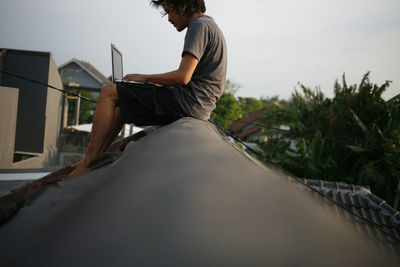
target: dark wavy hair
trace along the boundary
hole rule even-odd
[[[184,11],[184,15],[185,15],[189,17],[193,15],[195,13],[200,12],[204,13],[206,11],[206,7],[204,1],[205,0],[150,0],[150,4],[157,8],[161,7],[163,8],[164,3],[167,4],[171,5],[174,9],[174,10],[178,10],[184,6],[185,5],[186,5],[186,9]]]

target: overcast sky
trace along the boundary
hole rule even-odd
[[[313,88],[319,85],[326,96],[332,97],[334,81],[346,73],[348,83],[359,83],[366,72],[371,71],[371,82],[381,84],[388,80],[394,81],[383,97],[388,99],[400,93],[400,0],[206,0],[207,14],[214,18],[224,33],[228,48],[228,78],[241,85],[238,96],[265,97],[277,95],[284,99],[289,98],[298,82]],[[106,76],[111,74],[110,42],[116,44],[124,55],[124,73],[156,73],[169,71],[178,67],[182,50],[185,31],[180,33],[146,0],[1,0],[0,9],[0,47],[9,48],[52,52],[58,66],[74,58],[90,62]]]

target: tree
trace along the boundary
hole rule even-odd
[[[238,103],[241,110],[241,115],[242,117],[246,117],[250,114],[260,109],[264,106],[262,101],[259,100],[253,97],[238,97]]]
[[[232,124],[235,120],[237,120],[241,118],[241,110],[235,97],[232,93],[226,92],[225,92],[218,101],[216,107],[216,109],[212,112],[211,117],[210,119],[215,122],[220,126],[225,129],[227,129],[231,123]]]
[[[216,109],[212,112],[211,116],[211,120],[216,122],[225,129],[226,129],[236,120],[246,117],[252,113],[259,110],[268,104],[272,104],[281,102],[277,96],[260,100],[253,97],[240,97],[236,98],[235,95],[241,87],[240,85],[230,80],[227,80],[226,85],[225,91],[219,100],[216,105]]]
[[[312,90],[300,84],[300,91],[295,90],[288,105],[275,109],[267,110],[264,114],[261,122],[272,126],[289,125],[292,131],[300,134],[298,135],[283,133],[279,135],[271,135],[268,142],[261,145],[266,156],[299,177],[305,177],[313,179],[322,179],[369,186],[374,193],[392,204],[398,201],[400,174],[400,115],[399,106],[388,104],[380,97],[391,82],[387,82],[380,86],[373,84],[369,81],[369,72],[363,78],[360,85],[347,85],[344,74],[341,83],[335,82],[335,95],[333,99],[329,99],[324,96],[319,88]],[[316,138],[309,138],[312,134]],[[269,130],[264,130],[267,134]]]
[[[233,81],[228,79],[226,82],[225,87],[225,88],[224,92],[228,93],[232,93],[230,94],[234,95],[240,90],[241,86],[241,85]]]
[[[240,88],[240,85],[230,80],[227,80],[224,92],[218,101],[217,101],[215,110],[211,114],[210,119],[215,122],[220,126],[225,129],[236,120],[241,119],[241,110],[237,100],[234,95]]]

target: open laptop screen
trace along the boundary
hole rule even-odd
[[[122,56],[121,52],[112,44],[111,46],[112,62],[112,74],[113,82],[115,82],[115,80],[121,80],[123,77],[123,73]]]

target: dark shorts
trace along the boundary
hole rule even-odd
[[[172,89],[167,87],[160,87],[155,85],[149,84],[117,83],[116,85],[119,98],[119,104],[121,111],[121,117],[122,123],[132,123],[138,126],[167,124],[187,116],[179,104]]]

